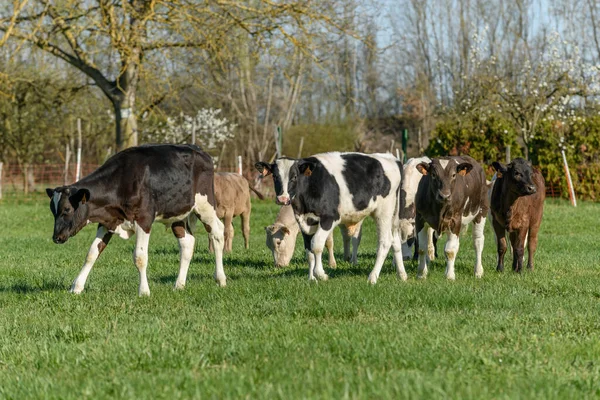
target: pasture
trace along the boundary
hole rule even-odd
[[[457,281],[445,281],[443,257],[433,262],[427,281],[416,281],[416,262],[407,262],[408,282],[398,280],[389,255],[376,287],[366,283],[375,258],[376,239],[372,220],[365,223],[357,268],[343,262],[340,231],[336,231],[337,271],[326,268],[331,280],[310,284],[300,237],[291,267],[275,270],[266,246],[263,227],[274,222],[278,206],[268,201],[253,203],[251,249],[245,252],[237,218],[233,253],[224,257],[228,286],[220,289],[213,280],[213,257],[207,253],[207,236],[200,227],[186,289],[178,293],[172,289],[178,270],[178,245],[173,235],[156,223],[150,241],[148,274],[152,296],[137,298],[138,273],[132,262],[133,241],[114,238],[91,272],[84,294],[77,296],[66,292],[81,266],[96,229],[89,226],[62,246],[51,243],[53,221],[45,194],[29,198],[9,198],[0,203],[0,398],[205,398],[499,398],[597,398],[600,394],[600,252],[596,230],[600,204],[582,203],[575,210],[564,201],[547,200],[534,273],[495,273],[495,242],[488,222],[483,260],[485,273],[481,281],[472,277],[473,253],[470,235],[462,236],[456,265]],[[437,245],[442,256],[444,240]],[[508,270],[513,257],[507,254]]]

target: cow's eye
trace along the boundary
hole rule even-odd
[[[514,175],[515,178],[521,178],[522,175],[518,172],[515,172]]]
[[[296,176],[292,176],[291,178],[290,176],[290,182],[295,182],[296,180]]]

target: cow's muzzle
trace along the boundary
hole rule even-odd
[[[57,236],[53,236],[53,242],[57,244],[62,244],[66,242],[67,240],[67,238]]]
[[[277,204],[282,205],[289,205],[290,203],[290,198],[287,196],[277,196],[276,201]]]
[[[528,185],[526,188],[527,195],[528,194],[535,194],[537,191],[537,189],[535,185]]]

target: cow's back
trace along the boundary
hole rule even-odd
[[[112,201],[116,204],[123,205],[127,214],[131,213],[136,214],[137,210],[142,207],[149,208],[154,214],[166,219],[189,212],[194,204],[196,195],[206,196],[209,202],[214,205],[213,170],[211,157],[195,145],[164,145],[143,145],[124,150],[108,159],[98,170],[81,180],[83,185],[88,181],[101,182],[115,197]]]
[[[250,195],[248,183],[244,177],[235,173],[215,173],[214,177],[215,189],[215,198],[217,214],[218,218],[223,218],[225,214],[226,210],[233,210],[233,215],[239,215],[247,209],[250,199]]]

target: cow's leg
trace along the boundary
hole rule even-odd
[[[232,246],[234,234],[234,229],[232,221],[233,219],[233,210],[229,211],[225,214],[223,222],[224,226],[224,252],[228,253],[232,251]]]
[[[138,268],[140,280],[138,292],[139,296],[149,296],[150,292],[147,277],[148,251],[148,247],[150,235],[150,229],[147,233],[138,223],[135,224],[136,242],[133,254],[134,265]]]
[[[321,280],[327,280],[328,277],[323,268],[322,261],[322,253],[326,242],[328,237],[334,229],[335,224],[329,223],[328,225],[326,220],[325,222],[325,226],[329,226],[329,229],[326,229],[323,225],[323,218],[319,223],[319,227],[313,236],[311,242],[311,250],[315,257],[314,276]]]
[[[226,277],[224,272],[223,263],[224,233],[224,225],[219,219],[213,206],[210,204],[205,196],[196,195],[196,203],[194,209],[195,213],[204,225],[209,235],[209,238],[213,245],[215,257],[215,269],[214,278],[220,286],[226,286]]]
[[[404,261],[409,261],[412,257],[413,253],[412,255],[410,240],[411,242],[412,238],[407,240],[407,241],[402,243],[402,249],[403,257]],[[417,255],[416,251],[414,254],[416,260]],[[414,245],[414,239],[412,244]]]
[[[476,258],[474,269],[474,274],[476,278],[480,278],[483,276],[482,255],[483,250],[484,246],[484,231],[486,219],[482,217],[480,222],[475,223],[474,221],[472,231],[473,242]]]
[[[534,269],[534,256],[537,249],[538,239],[538,234],[539,224],[538,227],[531,228],[529,231],[527,247],[528,247],[528,262],[527,266],[528,270],[533,271]]]
[[[419,262],[418,266],[417,277],[419,279],[426,279],[428,272],[428,262],[425,250],[422,246],[418,248],[418,258]],[[426,243],[428,235],[427,228],[422,220],[417,219],[416,224],[417,240],[416,238],[415,247],[417,244],[417,242]]]
[[[240,215],[242,224],[242,232],[244,240],[245,249],[249,249],[250,226],[250,218],[251,210],[249,207],[248,210]]]
[[[430,227],[427,230],[427,254],[429,261],[433,261],[436,258],[434,242],[434,229]]]
[[[524,245],[525,239],[527,235],[527,229],[521,229],[518,231],[510,232],[510,237],[511,243],[513,250],[513,271],[517,272],[521,272],[523,263],[524,253]]]
[[[399,229],[395,229],[392,233],[392,246],[394,253],[394,260],[396,267],[398,277],[404,281],[408,280],[407,279],[407,274],[405,270],[404,264],[403,249],[402,243],[401,234]]]
[[[311,249],[312,243],[312,235],[302,232],[306,256],[309,266],[309,280],[316,280],[314,274],[315,262],[315,258],[314,254]]]
[[[386,257],[392,244],[392,216],[382,215],[384,216],[377,216],[376,220],[377,224],[378,245],[375,265],[369,276],[368,282],[374,285],[377,281]],[[403,269],[403,261],[401,260],[401,264]]]
[[[357,265],[358,261],[357,256],[358,248],[360,244],[362,236],[362,220],[361,222],[357,224],[353,233],[351,241],[352,241],[352,256],[351,261],[352,265]]]
[[[84,264],[78,275],[71,285],[70,292],[77,294],[80,294],[84,289],[87,278],[95,262],[109,242],[112,235],[103,225],[99,225],[97,230],[96,237],[93,241],[90,247]]]
[[[495,234],[497,247],[497,272],[504,272],[504,260],[507,249],[506,232],[503,226],[494,219],[492,219],[492,223]]]
[[[172,224],[172,229],[173,233],[178,240],[180,249],[180,264],[179,273],[175,285],[175,289],[182,289],[185,287],[188,270],[193,254],[195,242],[195,237],[186,228],[184,220]]]
[[[337,265],[334,254],[334,247],[333,230],[332,230],[326,241],[326,247],[328,251],[328,263],[329,267],[334,268],[336,268]]]
[[[352,257],[350,252],[350,248],[351,238],[348,232],[348,228],[344,225],[339,225],[341,232],[343,240],[344,257],[344,261],[351,261]]]
[[[445,275],[448,280],[455,280],[455,272],[454,267],[455,261],[459,248],[459,236],[451,231],[448,231],[448,237],[447,242],[445,247],[446,263],[446,268]]]

